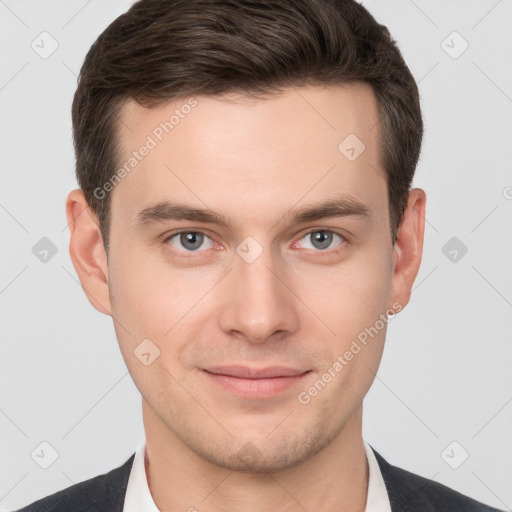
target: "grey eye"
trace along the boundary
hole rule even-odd
[[[169,238],[169,243],[174,247],[179,250],[184,250],[187,252],[196,251],[201,248],[205,241],[210,241],[210,245],[207,247],[203,247],[203,249],[211,248],[211,239],[207,236],[202,233],[198,232],[191,231],[189,232],[184,232],[178,233],[174,235]]]
[[[336,233],[330,231],[324,230],[318,230],[307,233],[302,240],[306,240],[306,245],[301,240],[301,247],[308,248],[323,250],[327,248],[331,245],[333,241],[336,237],[341,241],[343,240],[341,236]],[[307,241],[310,241],[311,246],[307,247]]]

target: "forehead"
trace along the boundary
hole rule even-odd
[[[117,181],[112,194],[112,219],[122,216],[133,221],[142,208],[167,200],[203,208],[207,206],[235,218],[266,222],[283,214],[283,210],[343,194],[347,194],[378,209],[386,209],[386,178],[379,161],[378,128],[379,115],[375,95],[369,85],[359,83],[333,87],[312,87],[291,88],[262,100],[231,94],[216,97],[206,96],[185,97],[156,108],[146,109],[131,99],[123,105],[120,115],[120,136],[119,168],[124,168],[123,178]]]

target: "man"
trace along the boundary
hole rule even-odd
[[[140,0],[102,33],[85,58],[73,104],[73,122],[79,189],[70,192],[66,205],[71,235],[70,255],[87,297],[97,310],[112,317],[123,357],[142,397],[146,441],[121,467],[33,503],[22,511],[196,511],[485,511],[494,510],[444,486],[392,466],[362,439],[362,402],[377,373],[389,318],[406,307],[421,262],[426,198],[423,189],[410,189],[424,134],[417,87],[389,32],[354,0],[247,1]]]

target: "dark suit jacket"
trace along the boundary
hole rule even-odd
[[[441,484],[414,474],[390,464],[379,454],[373,450],[379,464],[387,490],[393,512],[498,512],[498,510],[485,505],[461,494]],[[37,501],[15,512],[122,512],[130,472],[135,454],[119,467],[108,472],[72,486]]]

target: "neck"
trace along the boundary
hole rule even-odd
[[[347,512],[364,511],[367,497],[368,479],[368,469],[362,437],[362,408],[357,409],[345,424],[342,430],[325,448],[297,466],[270,473],[237,472],[211,463],[192,451],[167,428],[147,403],[143,399],[143,416],[146,435],[146,472],[149,488],[156,505],[161,510],[178,510],[208,512],[235,510],[246,512],[290,512],[312,510]]]

